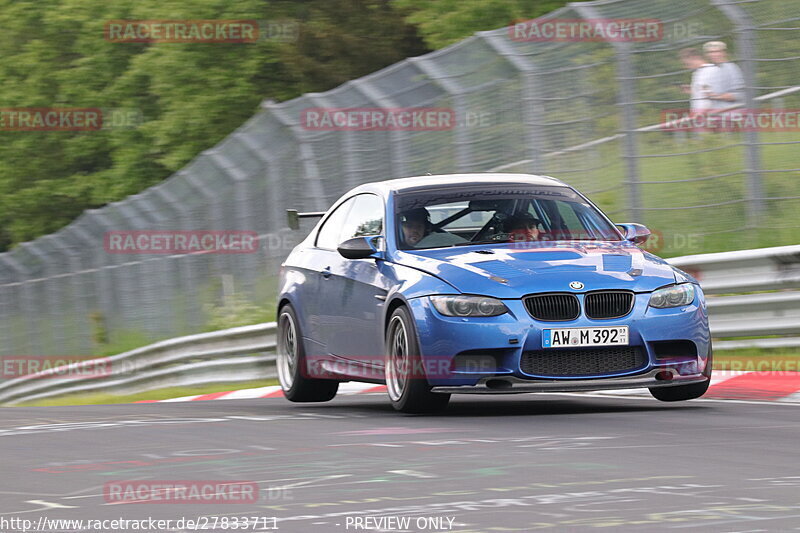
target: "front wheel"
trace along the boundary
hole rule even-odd
[[[296,314],[291,305],[287,304],[280,309],[278,317],[277,346],[277,356],[276,363],[279,380],[285,397],[292,402],[322,402],[331,400],[337,394],[339,382],[334,380],[316,379],[307,376],[306,356]]]
[[[409,311],[401,306],[392,313],[386,333],[386,345],[385,376],[388,395],[393,406],[396,410],[407,413],[429,413],[444,409],[449,401],[451,395],[432,392],[424,372],[417,337]]]

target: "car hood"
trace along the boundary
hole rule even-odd
[[[662,259],[640,249],[629,242],[613,243],[560,242],[549,244],[536,242],[534,247],[517,244],[481,245],[412,251],[397,251],[396,258],[398,263],[426,272],[442,279],[463,293],[479,294],[501,298],[518,298],[526,294],[541,292],[581,292],[602,289],[625,289],[640,292],[650,291],[676,281],[675,270]],[[570,287],[570,282],[580,282],[584,287],[576,289]]]

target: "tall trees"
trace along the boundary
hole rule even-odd
[[[427,50],[413,28],[387,0],[190,0],[116,0],[110,3],[93,0],[0,0],[0,108],[84,107],[123,110],[136,120],[133,125],[86,132],[0,131],[0,250],[61,228],[87,208],[96,207],[138,192],[168,177],[204,149],[210,148],[250,117],[263,99],[287,100],[309,91],[322,91]],[[254,43],[117,43],[104,39],[104,25],[111,20],[151,20],[156,19],[255,19],[266,23],[293,20],[298,24],[297,40],[264,39]]]

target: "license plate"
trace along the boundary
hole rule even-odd
[[[619,326],[617,327],[573,328],[543,329],[542,344],[543,348],[592,346],[625,345],[629,345],[628,326]]]

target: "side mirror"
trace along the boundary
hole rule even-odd
[[[357,237],[344,241],[338,246],[337,251],[344,257],[348,259],[355,259],[378,258],[378,254],[383,251],[383,237],[379,236],[370,236],[368,237]]]
[[[624,237],[628,240],[636,244],[641,244],[645,243],[651,234],[650,230],[645,225],[634,223],[624,223],[615,225],[621,230]]]

